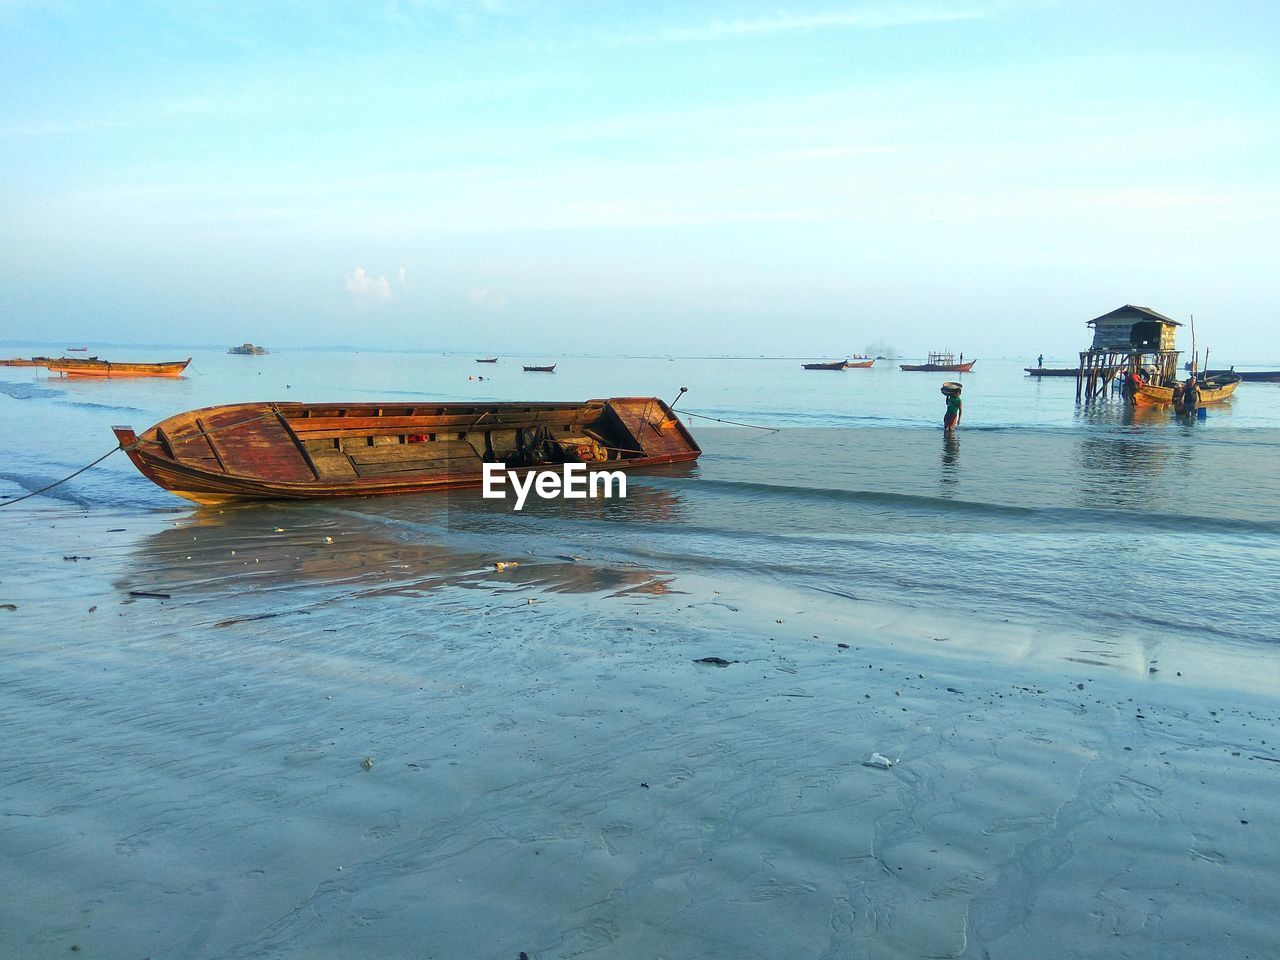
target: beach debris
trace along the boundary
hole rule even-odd
[[[18,609],[17,605],[10,603],[0,604],[0,609],[11,611],[15,611]]]
[[[837,645],[838,649],[842,649],[846,650],[849,649],[849,644],[841,642],[838,642]]]
[[[88,610],[89,613],[95,613],[97,609],[97,605],[92,605]]]
[[[323,539],[326,544],[331,544],[334,542],[334,538],[331,536],[325,536]]]
[[[962,695],[962,691],[956,688],[952,687],[947,687],[946,690],[947,692],[959,695]]]
[[[898,763],[900,758],[895,758],[891,759],[878,752],[873,752],[870,757],[862,762],[862,765],[880,769],[889,769]]]
[[[127,528],[108,528],[105,532],[125,532]]]
[[[641,782],[640,787],[644,789],[650,789],[650,785],[646,782]]]
[[[518,956],[518,960],[529,960],[528,954],[524,951],[520,951]]]
[[[171,595],[167,593],[152,592],[146,591],[128,591],[128,596],[140,598],[170,599]]]
[[[89,556],[73,555],[68,556],[64,556],[63,559],[65,561],[70,561],[75,562],[81,560],[90,560],[93,558]]]
[[[285,528],[279,527],[274,527],[272,532],[285,532]]]
[[[739,661],[733,660],[729,660],[716,656],[693,659],[694,663],[719,667],[726,667]]]
[[[371,756],[366,755],[360,762],[362,768],[367,771],[373,768],[374,760]]]
[[[498,561],[494,563],[494,571],[501,571],[510,567],[515,567],[519,565],[519,563],[515,561]]]

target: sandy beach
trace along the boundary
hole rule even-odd
[[[80,510],[65,503],[38,506],[2,543],[1,687],[0,932],[5,956],[135,958],[823,957],[1266,957],[1274,954],[1280,753],[1275,737],[1280,658],[1268,649],[1102,637],[1083,623],[1048,632],[1000,619],[956,618],[726,575],[692,576],[581,557],[457,552],[381,538],[330,513],[302,524],[299,511]],[[897,762],[888,770],[863,764],[875,752]]]

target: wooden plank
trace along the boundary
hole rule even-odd
[[[604,407],[578,407],[542,412],[504,411],[500,413],[436,417],[294,417],[288,419],[288,425],[300,438],[308,439],[318,436],[344,436],[362,434],[408,434],[453,433],[481,430],[526,428],[541,425],[557,425],[592,422],[600,416]]]
[[[481,458],[478,453],[467,441],[448,441],[426,442],[389,446],[349,447],[344,452],[358,468],[367,464],[402,462],[426,462],[451,459],[469,459],[479,462]]]
[[[252,404],[212,414],[204,420],[210,437],[216,440],[218,453],[228,473],[277,481],[303,481],[315,479],[315,474],[287,430],[268,404]]]

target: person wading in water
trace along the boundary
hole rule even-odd
[[[959,425],[962,414],[961,388],[959,384],[947,384],[942,387],[942,392],[946,398],[946,411],[943,424],[945,431],[951,432]]]

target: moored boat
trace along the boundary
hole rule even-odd
[[[1023,369],[1029,376],[1036,377],[1077,377],[1079,374],[1079,368],[1053,368],[1031,367]]]
[[[849,360],[840,360],[836,361],[807,363],[802,364],[803,369],[810,370],[845,370],[849,365]]]
[[[479,358],[475,359],[475,363],[482,363],[493,364],[498,362],[498,357],[493,357],[491,358]]]
[[[963,373],[971,371],[976,361],[957,362],[953,354],[949,352],[930,352],[927,362],[923,364],[900,364],[900,370],[914,372],[956,372]]]
[[[31,359],[18,358],[6,359],[0,360],[0,366],[21,367],[45,367],[49,361],[49,358],[41,357],[29,358]]]
[[[67,352],[87,352],[88,350],[87,346],[79,346],[81,347],[65,348]]]
[[[569,463],[584,463],[589,471],[627,469],[695,460],[702,452],[682,422],[660,398],[640,397],[591,400],[577,403],[314,404],[261,402],[217,406],[181,413],[156,424],[139,436],[127,425],[112,428],[120,444],[140,472],[166,490],[198,503],[211,504],[237,499],[294,499],[420,492],[481,485],[485,463],[499,463],[519,473]]]
[[[526,372],[537,372],[554,373],[557,364],[555,364],[541,366],[539,365],[524,365],[522,369]]]
[[[96,358],[72,358],[64,357],[56,360],[48,360],[41,364],[51,371],[63,376],[104,377],[180,377],[191,361],[190,357],[182,361],[160,362],[119,362],[107,361]]]
[[[1137,406],[1158,406],[1171,405],[1180,406],[1183,384],[1158,385],[1148,384],[1140,380],[1130,380],[1128,388],[1130,400]],[[1206,376],[1200,380],[1198,406],[1224,401],[1233,395],[1241,380],[1238,374],[1220,374],[1215,376]]]

